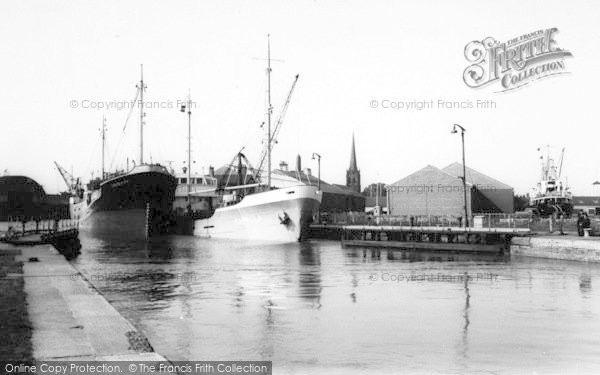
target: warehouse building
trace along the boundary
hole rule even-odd
[[[430,165],[392,184],[387,187],[390,214],[396,216],[448,216],[463,217],[465,210],[464,206],[465,196],[462,179],[462,164],[454,163],[443,170]],[[468,168],[466,190],[467,211],[469,216],[478,213],[506,213],[513,212],[513,189],[499,181]],[[454,173],[460,169],[460,173]]]
[[[479,202],[473,206],[478,208],[477,213],[485,212],[486,213],[514,213],[514,189],[506,184],[498,180],[488,176],[466,166],[466,179],[478,193],[475,197]],[[453,163],[441,170],[457,178],[462,178],[463,174],[463,165],[459,163]]]
[[[68,195],[47,195],[42,186],[32,179],[25,176],[0,176],[0,221],[17,220],[25,219],[28,220],[56,218],[65,219],[69,217],[68,200]]]

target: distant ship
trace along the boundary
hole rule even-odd
[[[80,229],[88,230],[96,234],[111,234],[132,236],[136,237],[147,236],[164,231],[168,225],[174,199],[175,190],[177,183],[176,178],[163,166],[159,164],[144,164],[143,159],[143,131],[144,117],[143,94],[145,89],[143,75],[137,88],[140,108],[140,163],[127,171],[118,171],[114,173],[104,173],[104,154],[105,122],[102,126],[102,177],[92,180],[84,186],[55,162],[58,169],[70,189],[71,194],[69,205],[71,219],[77,220]]]
[[[298,182],[298,185],[278,188],[271,185],[271,152],[282,124],[283,119],[299,76],[296,76],[281,112],[273,130],[271,128],[271,117],[272,113],[270,83],[270,44],[269,42],[267,71],[268,81],[267,135],[264,149],[255,170],[240,151],[228,167],[230,173],[225,182],[216,190],[219,195],[219,206],[209,218],[194,220],[194,235],[204,237],[250,240],[261,240],[283,242],[294,242],[304,239],[309,224],[321,204],[322,194],[317,187]],[[267,182],[263,184],[261,178],[261,172],[266,157]],[[232,187],[229,183],[232,176],[235,182]],[[236,167],[234,163],[236,157],[238,162]]]
[[[530,195],[530,207],[536,209],[542,217],[546,217],[555,213],[570,216],[573,208],[573,198],[568,186],[561,178],[564,153],[564,147],[561,153],[558,167],[554,164],[554,160],[550,155],[549,146],[546,156],[540,153],[541,167],[541,178],[536,187],[532,191]]]

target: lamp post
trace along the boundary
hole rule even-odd
[[[317,153],[313,152],[312,155],[312,160],[316,160],[314,159],[316,158],[318,162],[318,190],[322,195],[321,188],[320,169],[320,167],[321,155]],[[321,223],[320,210],[320,204],[318,210],[318,214],[317,223],[319,224]]]
[[[321,188],[320,170],[320,168],[321,155],[318,154],[313,152],[312,155],[312,160],[316,160],[314,159],[317,158],[318,164],[318,189],[320,192]]]
[[[453,134],[458,134],[457,127],[461,129],[462,149],[462,153],[463,175],[462,179],[463,181],[464,201],[465,223],[465,227],[469,227],[469,219],[467,205],[466,177],[465,153],[465,149],[464,136],[466,131],[465,128],[455,123],[451,132]]]
[[[191,184],[191,113],[192,115],[191,108],[191,96],[188,91],[188,99],[186,104],[181,104],[181,112],[186,113],[186,106],[187,104],[188,124],[188,168],[187,173],[188,171],[187,184],[187,195],[188,205],[192,204],[190,203]]]

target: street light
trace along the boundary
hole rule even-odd
[[[187,196],[188,206],[191,207],[190,197],[191,191],[191,113],[192,115],[191,108],[192,105],[191,100],[191,96],[188,90],[188,98],[187,103],[181,105],[181,112],[184,113],[186,112],[186,106],[187,104],[188,124],[188,165],[187,192]]]
[[[469,219],[467,207],[467,201],[466,180],[466,176],[465,153],[465,148],[464,135],[466,131],[465,128],[458,124],[454,124],[451,134],[458,134],[457,127],[461,129],[462,149],[462,153],[463,175],[462,179],[463,181],[464,201],[465,223],[465,227],[469,227]]]
[[[320,167],[321,155],[317,153],[313,152],[312,155],[312,160],[316,160],[314,159],[317,158],[318,164],[318,191],[321,192],[321,186],[320,171]],[[318,210],[317,223],[321,224],[320,208],[320,204]]]
[[[315,156],[317,158],[318,164],[318,190],[321,190],[321,186],[320,171],[320,167],[321,155],[313,152],[312,155],[312,160],[315,160]]]

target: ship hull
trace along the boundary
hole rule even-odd
[[[110,234],[140,237],[160,233],[166,229],[169,222],[176,184],[175,178],[161,169],[157,169],[152,166],[139,166],[131,172],[104,182],[99,189],[89,192],[78,202],[71,202],[71,217],[77,220],[81,229],[89,231],[95,234]]]
[[[570,217],[573,211],[573,207],[572,200],[567,198],[560,198],[551,197],[547,198],[537,198],[533,200],[531,207],[537,209],[541,217],[546,217],[551,216],[556,213],[565,215],[566,217]]]
[[[123,209],[119,210],[96,211],[91,212],[87,218],[79,221],[79,229],[94,236],[110,236],[114,235],[120,237],[128,237],[132,236],[136,238],[144,237],[146,234],[146,225],[147,221],[146,210],[142,209]]]
[[[314,214],[320,206],[322,194],[315,186],[304,185],[272,190],[249,195],[233,206],[218,208],[210,218],[195,220],[194,225],[194,235],[209,238],[218,238],[286,242],[295,242],[303,239]]]

